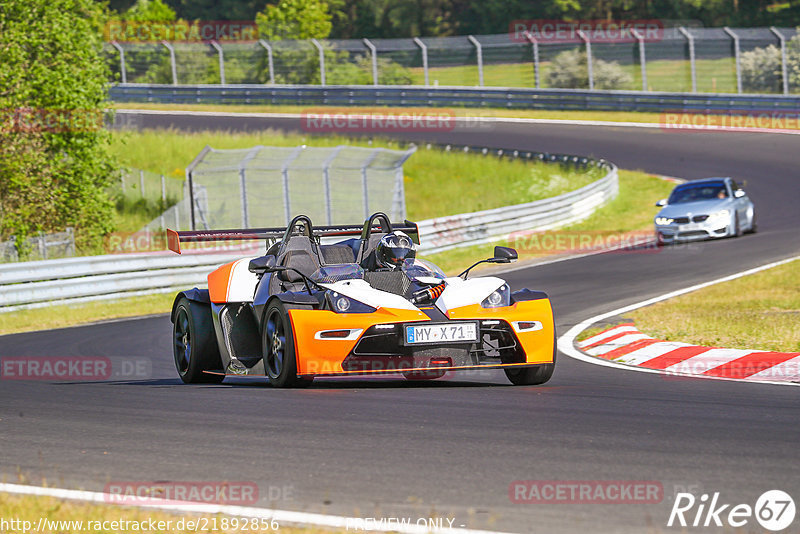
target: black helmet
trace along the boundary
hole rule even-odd
[[[399,231],[394,231],[383,236],[377,246],[375,251],[377,263],[380,267],[394,269],[399,269],[405,260],[413,260],[416,256],[415,245],[409,236],[403,232]]]

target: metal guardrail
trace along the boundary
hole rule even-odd
[[[0,313],[26,308],[44,307],[56,302],[76,302],[173,291],[175,287],[205,285],[208,273],[218,265],[262,252],[262,247],[232,247],[222,252],[191,253],[178,256],[168,252],[96,256],[0,265]],[[424,245],[421,250],[427,253],[434,253],[456,247],[484,243],[519,230],[544,230],[572,223],[588,217],[595,209],[615,196],[618,190],[617,168],[610,162],[580,156],[462,146],[444,145],[444,150],[455,150],[587,167],[597,166],[608,170],[603,178],[579,189],[556,197],[513,206],[428,220],[419,222]]]
[[[180,104],[210,103],[215,104],[338,106],[455,107],[489,107],[515,109],[543,109],[608,111],[693,112],[728,113],[734,111],[764,111],[797,113],[800,108],[800,95],[792,96],[775,95],[711,94],[623,91],[466,87],[376,86],[336,86],[194,85],[118,84],[110,87],[110,99],[115,102],[126,103],[146,102]]]

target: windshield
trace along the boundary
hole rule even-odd
[[[405,260],[401,268],[411,280],[420,278],[429,277],[437,278],[443,280],[447,277],[440,268],[431,262],[421,259],[410,259]]]
[[[720,199],[728,198],[727,189],[724,182],[720,181],[718,182],[706,182],[695,184],[689,183],[676,187],[671,194],[668,200],[668,204],[676,204],[707,200]]]
[[[359,265],[355,263],[348,263],[346,264],[337,264],[321,266],[318,270],[313,273],[310,278],[315,282],[320,283],[332,283],[343,280],[360,279],[364,279],[364,269]]]

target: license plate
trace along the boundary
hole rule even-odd
[[[471,322],[464,323],[431,324],[415,325],[409,325],[405,327],[405,340],[407,345],[418,344],[443,343],[454,342],[472,342],[477,340],[477,323]]]

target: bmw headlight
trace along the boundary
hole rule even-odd
[[[329,292],[326,295],[330,309],[338,313],[372,313],[376,311],[376,309],[368,305],[336,292]]]
[[[509,306],[510,304],[510,287],[506,284],[504,284],[492,293],[481,302],[481,306],[484,308],[495,308]]]
[[[666,217],[660,217],[660,216],[655,218],[655,224],[658,225],[668,225],[675,221],[674,220],[674,219]]]
[[[730,214],[730,210],[724,209],[711,214],[708,219],[708,223],[714,225],[721,225],[729,223]]]

